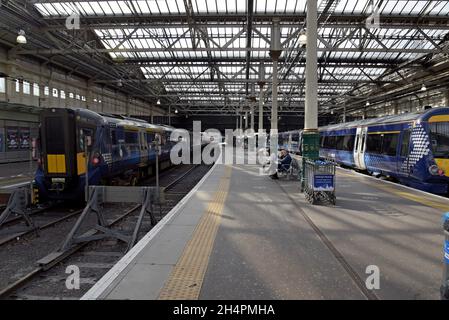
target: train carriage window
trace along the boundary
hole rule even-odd
[[[138,136],[137,132],[135,132],[125,131],[125,143],[130,144],[137,144],[138,142]]]
[[[440,157],[449,158],[449,122],[436,122],[434,123],[429,123],[431,145],[434,157]]]
[[[407,157],[409,149],[410,138],[411,132],[410,130],[405,130],[403,133],[401,145],[401,150],[400,155],[403,157]]]
[[[390,156],[395,156],[397,153],[397,149],[399,134],[395,133],[391,134],[385,134],[383,135],[382,146],[382,154]]]
[[[378,134],[368,134],[366,141],[366,151],[367,153],[380,154],[382,153],[382,135]]]
[[[354,143],[355,137],[354,135],[345,135],[343,141],[343,150],[346,151],[353,151],[354,147]]]
[[[343,148],[344,138],[346,137],[342,136],[337,136],[335,137],[336,141],[336,149],[339,150],[344,150]]]

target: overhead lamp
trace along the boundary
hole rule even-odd
[[[161,103],[159,98],[157,101],[157,105],[160,105]]]
[[[370,104],[370,102],[368,100],[366,103],[366,106],[369,106]]]
[[[178,113],[178,109],[175,109],[174,113],[177,114]]]
[[[301,46],[305,46],[307,42],[307,35],[305,30],[303,29],[302,29],[299,34],[299,35],[298,39]]]
[[[121,79],[120,78],[117,82],[117,86],[122,87],[123,85],[123,83]]]
[[[330,114],[331,113],[332,116],[334,114],[334,110],[331,110]]]
[[[427,89],[425,85],[426,84],[422,84],[421,91],[426,91]]]
[[[18,33],[18,35],[16,39],[16,42],[20,44],[26,44],[27,42],[26,36],[25,35],[25,31],[21,29],[20,29]]]

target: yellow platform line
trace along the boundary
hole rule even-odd
[[[219,186],[195,230],[177,263],[171,273],[165,285],[160,292],[158,300],[193,300],[198,299],[213,247],[215,239],[221,219],[222,213],[229,189],[232,167],[227,165],[224,176],[220,179]]]
[[[393,186],[384,185],[380,185],[380,182],[376,181],[375,183],[369,183],[361,179],[361,182],[374,187],[382,190],[388,193],[391,193],[406,199],[428,206],[435,209],[441,210],[445,212],[449,211],[449,203],[445,203],[444,201],[438,201],[425,198],[425,195],[421,195],[415,194],[411,192],[403,191],[399,190]],[[348,174],[339,172],[337,175],[349,177],[357,177],[353,174]]]

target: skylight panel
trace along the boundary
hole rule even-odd
[[[109,5],[107,1],[100,1],[102,2],[98,2],[101,8],[106,15],[112,15],[115,13],[113,12],[120,13],[121,13],[120,8],[119,9],[117,5],[115,2],[115,6],[111,2],[111,6]]]
[[[287,0],[277,0],[276,3],[276,8],[275,12],[277,13],[281,13],[281,14],[285,12],[286,4],[287,4]]]
[[[45,8],[50,14],[51,15],[58,15],[58,13],[54,7],[51,3],[47,3],[43,5],[45,6]]]
[[[157,0],[157,4],[159,8],[159,12],[162,14],[166,14],[171,12],[170,11],[167,5],[167,2],[164,0]]]
[[[247,10],[247,5],[246,1],[244,1],[238,0],[237,3],[237,13],[245,13]]]
[[[156,1],[157,0],[147,0],[147,5],[148,5],[151,12],[152,13],[159,13],[159,9],[157,4]]]
[[[297,7],[298,0],[288,0],[286,4],[286,6],[285,10],[287,13],[291,13],[296,12],[294,11],[298,8]]]

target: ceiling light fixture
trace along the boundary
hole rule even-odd
[[[20,44],[26,44],[27,42],[26,36],[25,35],[25,31],[21,29],[22,30],[19,30],[17,38],[16,37],[16,42]]]
[[[421,91],[426,91],[427,89],[425,85],[426,84],[422,84]]]
[[[305,46],[307,42],[307,35],[305,30],[304,29],[300,31],[298,39],[301,46]]]

